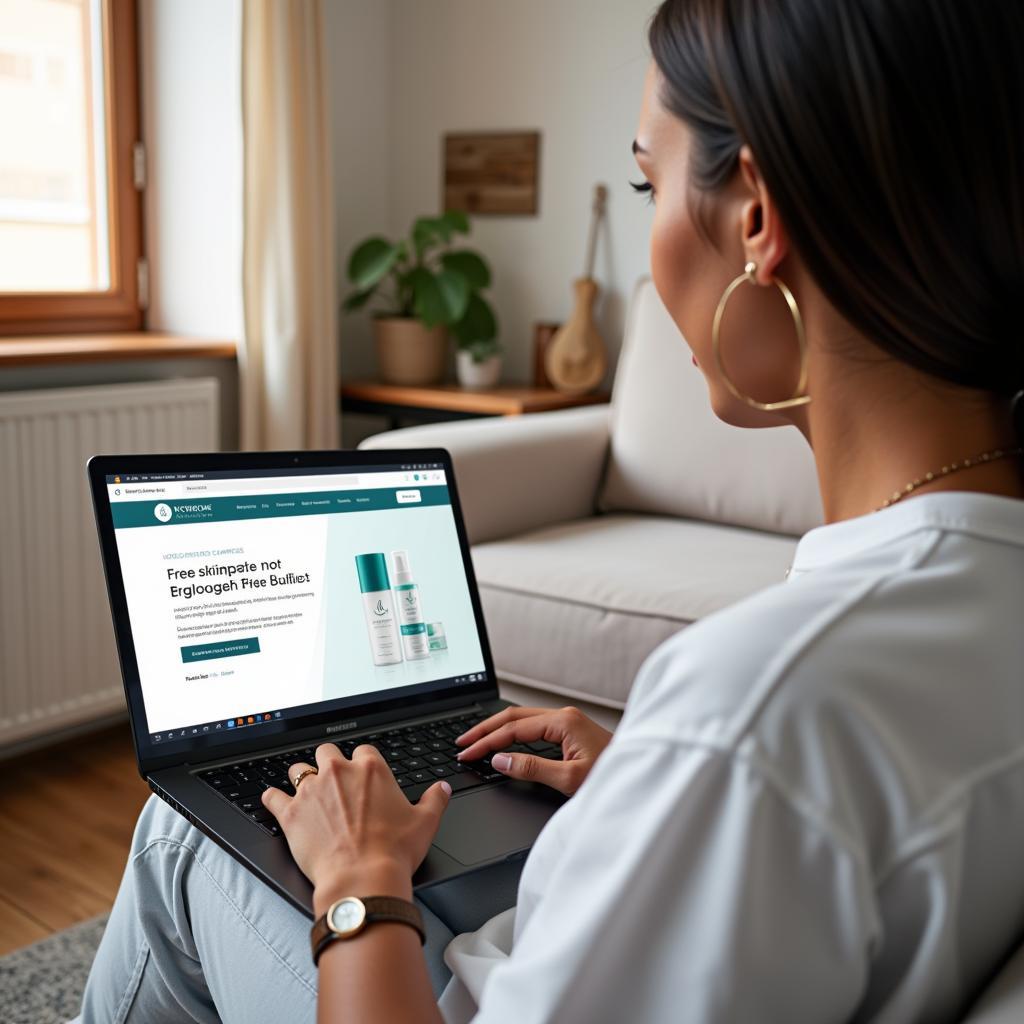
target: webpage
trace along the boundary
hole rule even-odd
[[[230,477],[194,474],[185,479],[109,476],[107,484],[150,739],[158,743],[200,732],[227,732],[314,711],[425,689],[423,684],[483,680],[484,661],[443,467],[367,470],[349,473]]]

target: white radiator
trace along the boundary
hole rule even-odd
[[[124,709],[124,698],[85,467],[91,455],[217,450],[219,446],[219,399],[216,378],[0,393],[0,747]]]

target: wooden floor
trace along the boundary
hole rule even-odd
[[[135,820],[150,791],[137,772],[127,721],[118,726],[0,764],[0,955],[111,908],[127,856]]]

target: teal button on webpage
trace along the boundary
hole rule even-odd
[[[182,660],[186,663],[197,661],[230,657],[261,652],[258,637],[250,637],[241,639],[181,647]]]

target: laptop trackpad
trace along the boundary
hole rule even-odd
[[[434,845],[466,866],[501,857],[530,847],[547,821],[565,800],[559,793],[538,785],[511,781],[505,784],[452,799],[444,814]]]

